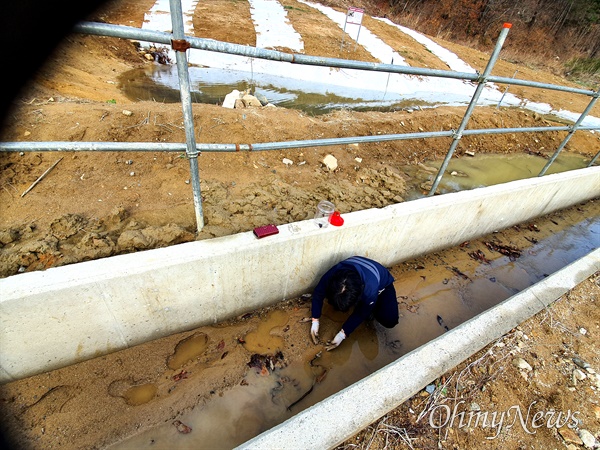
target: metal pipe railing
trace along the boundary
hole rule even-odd
[[[259,143],[226,144],[204,143],[196,143],[196,149],[200,152],[229,152],[252,151],[265,151],[352,144],[387,142],[388,141],[454,137],[455,130],[434,132],[422,132],[368,136],[356,136],[337,138],[329,138]],[[52,142],[0,142],[0,151],[5,152],[81,151],[116,151],[139,152],[155,152],[159,151],[174,152],[186,152],[187,148],[186,143],[157,143],[153,142],[143,143],[113,142],[87,142],[56,141]],[[464,130],[462,136],[489,135],[516,133],[562,132],[571,130],[571,126],[557,126],[553,127],[531,127],[476,129]],[[600,128],[595,126],[581,126],[577,130],[596,130]]]
[[[501,50],[511,25],[505,23],[499,37],[493,52],[483,73],[478,82],[478,84],[465,113],[458,129],[453,135],[453,140],[444,160],[436,176],[429,192],[427,196],[433,196],[440,182],[452,156],[463,134],[472,113],[487,82],[487,78],[493,68]]]
[[[600,150],[592,159],[588,165],[587,167],[591,167],[596,161],[600,156]]]
[[[198,154],[195,137],[191,95],[188,66],[186,54],[186,50],[189,48],[185,40],[183,17],[180,0],[170,0],[171,21],[173,28],[173,34],[174,40],[172,44],[176,54],[176,60],[179,80],[181,101],[183,110],[184,122],[184,126],[186,137],[186,154],[189,160],[191,180],[196,218],[197,229],[199,233],[204,226],[204,222],[200,184],[198,162],[197,158]]]
[[[557,149],[552,157],[551,157],[538,176],[543,176],[551,165],[556,159],[562,150],[571,138],[580,125],[587,115],[592,109],[598,99],[600,92],[600,88],[596,95],[592,99],[584,111],[580,116],[574,125],[570,128],[569,132]]]
[[[283,52],[189,36],[184,35],[183,18],[180,0],[169,0],[170,4],[173,33],[169,33],[118,25],[90,22],[82,22],[76,25],[73,31],[85,34],[107,36],[168,45],[175,49],[186,137],[186,143],[66,142],[0,142],[0,151],[142,151],[185,152],[189,160],[198,232],[204,227],[197,156],[201,151],[220,152],[263,151],[324,146],[429,138],[453,137],[453,141],[440,170],[428,195],[433,195],[462,136],[489,134],[565,131],[569,133],[540,175],[544,173],[574,133],[579,130],[600,130],[600,126],[581,126],[582,122],[598,98],[598,91],[589,90],[512,78],[494,76],[490,74],[511,25],[505,24],[495,48],[483,74],[441,70],[322,57]],[[222,144],[196,143],[194,130],[187,58],[185,52],[189,48],[295,64],[330,67],[453,79],[460,79],[475,82],[477,86],[458,130],[366,136],[245,144]],[[486,83],[500,83],[546,89],[594,97],[574,126],[484,129],[466,130],[466,126],[481,93]],[[593,165],[600,155],[599,151],[589,164]]]
[[[477,81],[478,75],[473,73],[428,69],[379,63],[313,56],[265,49],[202,38],[186,36],[186,40],[190,44],[191,48],[252,58],[262,59],[295,64],[385,72],[424,76],[430,76],[446,78],[465,79],[473,81]],[[74,31],[81,33],[140,40],[148,42],[171,45],[172,37],[171,33],[145,30],[136,33],[137,28],[117,25],[91,22],[81,22],[75,26]]]
[[[313,56],[265,49],[202,38],[187,36],[185,37],[191,48],[253,58],[308,65],[372,71],[444,78],[461,79],[477,82],[481,75],[474,73],[440,70],[398,65]],[[107,36],[171,45],[173,36],[169,33],[149,30],[142,30],[134,27],[92,22],[81,22],[74,27],[75,32],[94,35]],[[517,85],[554,90],[590,96],[595,95],[595,91],[571,87],[498,76],[488,75],[487,82]]]

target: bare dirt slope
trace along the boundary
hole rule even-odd
[[[445,155],[450,142],[444,139],[256,153],[202,154],[199,159],[206,225],[197,235],[187,160],[183,154],[150,153],[5,153],[0,155],[0,277],[113,255],[245,231],[267,223],[283,224],[312,216],[317,201],[328,197],[343,212],[404,201],[408,186],[420,186],[431,174],[425,171],[418,179],[408,177],[401,167],[422,164]],[[148,345],[0,387],[3,425],[21,448],[99,448],[136,430],[165,420],[158,405],[170,408],[172,420],[199,401],[240,382],[250,355],[238,344],[238,335],[254,328],[269,311],[260,311],[229,328],[193,330]],[[71,35],[18,99],[2,130],[2,141],[71,141],[184,142],[181,105],[130,101],[119,91],[119,76],[130,69],[156,63],[148,62],[131,42],[110,38]],[[517,334],[518,342],[507,336],[504,350],[526,355],[535,370],[522,376],[507,357],[494,363],[488,356],[460,376],[471,389],[468,397],[487,410],[517,404],[528,405],[547,384],[548,407],[585,410],[579,415],[585,426],[597,434],[600,429],[596,380],[591,375],[574,386],[570,357],[579,356],[600,371],[598,344],[598,279],[594,277],[561,301],[559,308],[531,321]],[[294,110],[259,108],[233,111],[215,105],[194,105],[194,119],[200,142],[246,143],[457,128],[464,112],[461,107],[387,113],[338,111],[322,117],[311,117]],[[211,1],[199,3],[194,26],[199,36],[250,45],[255,43],[246,2]],[[339,55],[340,30],[318,12],[292,0],[285,0],[291,22],[302,34],[308,54],[369,60],[370,55],[360,47],[353,55]],[[463,137],[456,157],[469,150],[481,153],[552,152],[564,137],[562,133],[538,135],[502,135],[488,139]],[[415,423],[413,412],[427,397],[417,396],[378,425],[376,435],[391,438],[390,429],[380,432],[387,422],[423,439],[414,448],[438,448],[439,430]],[[402,53],[411,65],[444,69],[443,64],[416,42],[367,17],[364,25]],[[480,128],[553,125],[555,120],[517,109],[477,109],[470,126]],[[139,27],[152,0],[116,1],[93,16],[97,20]],[[203,332],[211,338],[202,358],[172,370],[167,363],[179,341]],[[308,306],[297,300],[281,306],[292,314],[287,335],[286,358],[298,358],[308,346],[306,330],[295,325]],[[590,99],[547,91],[513,88],[515,94],[573,111],[582,111]],[[466,432],[451,430],[442,448],[489,448],[488,431],[475,427]],[[503,434],[503,448],[516,448],[525,437],[545,448],[560,447],[566,438],[552,430],[532,436],[517,433],[516,427]],[[123,388],[150,381],[159,383],[157,398],[140,406],[129,405],[122,399]],[[600,139],[589,133],[576,133],[565,150],[589,156],[597,153]],[[476,68],[484,68],[489,55],[438,40]],[[185,381],[197,395],[191,399],[182,388],[169,395],[174,377],[184,369],[196,374]],[[547,82],[568,83],[542,71],[520,66],[520,77]],[[501,59],[494,73],[511,77],[517,67]],[[321,162],[330,153],[339,160],[339,170],[330,173]],[[373,429],[367,430],[346,447],[369,444]],[[54,169],[25,196],[21,196],[42,173],[59,160]],[[199,363],[209,371],[188,370]],[[289,168],[282,161],[285,157],[295,162]],[[406,264],[396,275],[414,267]],[[591,114],[600,115],[597,105]]]
[[[436,139],[268,152],[232,154],[203,153],[199,158],[206,227],[197,237],[188,164],[184,154],[162,153],[12,153],[1,155],[0,200],[4,208],[0,219],[0,276],[117,254],[238,232],[271,222],[279,224],[308,217],[320,198],[329,198],[344,212],[401,201],[406,185],[420,185],[432,173],[422,173],[420,179],[409,179],[400,169],[407,164],[414,165],[443,157],[449,148],[449,139]],[[30,140],[144,142],[185,142],[181,105],[130,101],[119,90],[119,77],[130,68],[151,65],[132,43],[114,38],[71,35],[18,100],[1,133],[4,141]],[[241,112],[214,105],[193,105],[199,143],[249,143],[344,136],[457,129],[465,108],[446,108],[388,113],[340,111],[314,118],[295,110],[256,108]],[[369,59],[366,51],[353,47],[340,54],[342,31],[318,11],[296,2],[288,1],[290,21],[302,32],[307,54]],[[200,5],[195,28],[202,37],[224,39],[222,17],[228,17],[227,41],[249,45],[249,6],[243,3],[213,2]],[[463,138],[456,153],[459,158],[467,149],[478,153],[553,152],[564,137],[564,132],[533,135],[500,135],[487,139],[479,137]],[[399,51],[411,65],[444,69],[444,64],[410,38],[387,24],[365,17],[365,26]],[[479,108],[471,120],[470,128],[537,126],[557,123],[533,113],[509,109]],[[116,2],[92,18],[118,24],[140,26],[151,1]],[[563,109],[582,111],[590,100],[584,96],[567,96],[557,91],[516,88],[510,92]],[[566,150],[592,156],[597,150],[600,138],[589,133],[576,133]],[[443,42],[474,67],[483,69],[489,55]],[[520,76],[538,81],[567,83],[553,76],[520,66]],[[339,170],[330,174],[321,162],[329,152],[339,160]],[[516,66],[500,60],[495,73],[512,77]],[[60,159],[59,163],[33,190],[22,196],[33,182]],[[389,183],[386,196],[365,195],[365,189],[378,189]],[[284,157],[295,162],[289,167],[282,163]]]

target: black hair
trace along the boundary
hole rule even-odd
[[[357,271],[353,269],[341,269],[333,274],[330,278],[326,287],[325,294],[329,303],[336,309],[340,311],[345,312],[357,303],[362,293],[363,285],[361,278]]]

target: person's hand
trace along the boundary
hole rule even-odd
[[[338,347],[341,343],[346,337],[344,330],[342,328],[334,338],[334,339],[327,344],[326,349],[328,351],[330,351]]]
[[[319,344],[319,333],[318,335],[319,327],[319,319],[311,318],[312,317],[307,317],[300,320],[301,323],[311,322],[311,328],[310,333],[314,344],[317,345]]]
[[[311,331],[310,331],[313,342],[316,346],[319,342],[319,333],[318,335],[319,329],[319,319],[312,318]]]

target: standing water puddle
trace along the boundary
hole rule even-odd
[[[480,154],[451,159],[438,187],[438,192],[442,194],[451,192],[455,192],[494,185],[522,179],[536,177],[549,160],[542,156],[521,153],[504,155],[498,154]],[[443,161],[428,162],[427,165],[405,166],[404,171],[410,179],[416,180],[420,186],[415,186],[412,191],[408,193],[407,199],[411,200],[422,197],[423,192],[428,192]],[[591,158],[572,153],[562,152],[548,169],[546,175],[584,168],[588,166]]]
[[[428,100],[404,97],[397,93],[366,89],[363,85],[356,88],[345,87],[267,74],[214,68],[190,67],[189,71],[192,102],[221,105],[226,95],[235,89],[264,95],[271,105],[302,110],[307,114],[316,115],[325,114],[333,110],[344,108],[360,111],[390,111],[429,105]],[[155,101],[169,103],[180,102],[179,84],[176,66],[160,65],[127,71],[119,77],[119,87],[131,101]]]
[[[304,355],[303,362],[280,367],[276,359],[270,360],[272,371],[249,370],[243,382],[179,417],[180,421],[192,429],[193,433],[183,434],[169,422],[114,445],[110,449],[178,449],[197,448],[230,449],[285,421],[292,416],[356,382],[402,356],[535,283],[598,247],[600,243],[600,215],[595,205],[591,217],[566,220],[552,229],[548,237],[527,240],[533,244],[523,249],[519,258],[504,256],[488,262],[472,262],[473,271],[453,272],[454,264],[464,266],[465,252],[456,252],[442,263],[419,266],[415,260],[404,263],[416,267],[408,272],[399,273],[400,266],[393,268],[401,315],[399,325],[390,331],[376,324],[362,324],[336,351],[317,353],[320,347],[310,354]],[[269,337],[272,329],[283,326],[288,318],[284,312],[274,311],[245,344],[250,351],[262,350],[257,345],[266,345],[265,351],[271,352],[278,346],[276,341],[262,338]],[[323,313],[322,326],[328,323],[334,330],[340,327],[346,315],[326,308]]]

